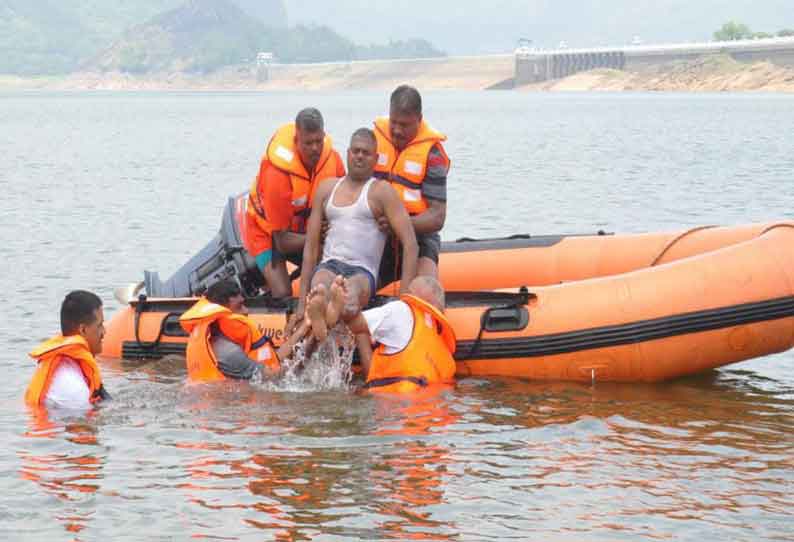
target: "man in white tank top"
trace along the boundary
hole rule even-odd
[[[378,218],[385,217],[403,247],[401,284],[403,291],[416,275],[418,248],[415,234],[408,214],[398,195],[388,182],[372,178],[377,157],[377,144],[373,131],[367,128],[360,128],[352,135],[347,154],[348,175],[341,179],[320,184],[315,193],[307,228],[297,308],[287,328],[288,334],[305,314],[307,296],[312,290],[308,311],[315,339],[324,340],[329,326],[334,326],[341,313],[352,315],[365,307],[375,292],[378,270],[387,236],[378,228]],[[329,288],[337,274],[347,278],[347,295],[342,307],[327,302]],[[327,221],[328,227],[324,242],[322,238],[323,221]]]

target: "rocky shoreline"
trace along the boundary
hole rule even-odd
[[[424,90],[456,89],[463,90],[478,90],[509,87],[515,63],[511,54],[490,57],[479,57],[394,61],[382,61],[301,65],[274,65],[269,68],[267,80],[262,80],[263,73],[250,66],[234,66],[209,74],[170,73],[138,75],[117,72],[101,73],[85,72],[56,77],[33,77],[0,76],[0,90],[102,91],[216,91],[319,90],[387,90],[407,81]],[[794,69],[763,62],[748,64],[740,63],[725,55],[714,55],[696,60],[658,65],[641,71],[624,71],[601,69],[575,74],[563,79],[517,87],[519,91],[651,91],[702,92],[741,91],[794,92]]]
[[[536,91],[650,91],[673,92],[723,92],[727,91],[794,92],[794,69],[775,65],[768,62],[740,63],[726,55],[714,55],[691,61],[663,64],[635,72],[604,69],[600,69],[579,73],[563,79],[525,86],[521,90]]]

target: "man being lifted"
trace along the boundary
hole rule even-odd
[[[379,219],[387,223],[403,247],[402,262],[402,285],[405,290],[416,274],[418,250],[415,234],[409,217],[396,192],[388,183],[372,178],[376,157],[376,140],[372,129],[360,128],[352,135],[347,155],[348,175],[334,183],[324,183],[318,187],[308,224],[303,259],[298,306],[294,318],[299,320],[304,312],[307,295],[311,288],[313,301],[308,308],[315,339],[324,340],[328,326],[333,326],[339,318],[339,309],[332,304],[327,311],[327,293],[334,278],[339,275],[347,279],[347,295],[341,311],[352,315],[367,305],[376,290],[379,266],[387,236],[378,227]],[[324,219],[329,223],[320,261],[321,234]],[[298,322],[293,321],[290,330]]]

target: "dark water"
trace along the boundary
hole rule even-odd
[[[108,360],[102,368],[116,400],[92,415],[36,416],[25,409],[21,398],[34,366],[24,353],[57,330],[59,301],[70,288],[92,288],[104,298],[108,318],[116,308],[112,288],[140,278],[144,266],[169,274],[217,229],[225,196],[248,188],[269,133],[305,105],[318,105],[326,116],[328,130],[343,150],[349,133],[386,109],[386,96],[380,93],[314,94],[0,94],[0,307],[0,362],[7,372],[0,394],[0,534],[4,540],[633,540],[794,540],[794,353],[762,358],[689,379],[654,386],[533,383],[514,379],[468,379],[441,395],[407,402],[360,396],[341,390],[296,393],[231,384],[217,389],[186,388],[179,359],[139,364]],[[708,224],[734,224],[791,218],[794,206],[794,96],[761,95],[460,93],[427,93],[427,119],[448,133],[453,166],[446,238],[532,232],[650,231]]]

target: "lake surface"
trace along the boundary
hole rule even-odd
[[[0,389],[0,534],[3,540],[442,540],[465,541],[540,540],[794,540],[794,352],[757,359],[692,378],[656,385],[536,383],[515,379],[464,379],[448,393],[411,402],[360,396],[343,389],[296,392],[233,383],[214,389],[187,387],[179,358],[146,363],[105,360],[102,371],[115,400],[90,415],[28,412],[21,399],[34,367],[26,352],[57,331],[60,300],[72,288],[92,289],[104,298],[107,319],[118,307],[112,289],[141,278],[144,267],[169,275],[216,232],[226,196],[249,188],[270,133],[306,105],[319,106],[341,151],[352,131],[387,110],[387,95],[378,93],[290,93],[0,93],[0,307],[0,364],[8,372]],[[794,95],[560,94],[439,92],[425,94],[426,118],[449,135],[448,150],[453,162],[445,239],[528,233],[643,232],[711,224],[729,225],[791,218],[794,211]]]

